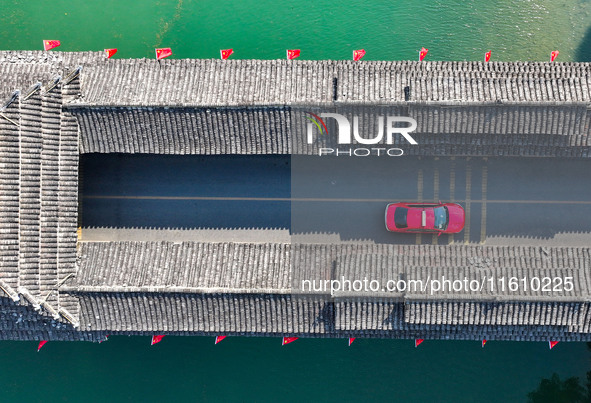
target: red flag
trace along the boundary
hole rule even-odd
[[[55,48],[61,45],[60,41],[58,40],[43,40],[44,50],[47,51],[51,49]]]
[[[487,340],[485,339],[482,340],[482,345],[480,346],[484,347],[487,342]]]
[[[491,57],[491,53],[493,52],[489,51],[485,53],[485,62],[489,62],[489,61]]]
[[[293,50],[287,50],[287,59],[290,60],[294,59],[300,56],[300,49],[295,49]]]
[[[353,60],[356,61],[357,61],[364,57],[366,52],[365,51],[364,49],[359,49],[361,50],[354,50],[353,53]]]
[[[419,60],[422,61],[426,56],[428,52],[428,49],[422,47],[419,53]]]
[[[551,62],[555,61],[556,57],[559,55],[559,51],[557,50],[551,52]]]
[[[424,340],[425,339],[415,339],[415,347],[418,347]]]
[[[217,344],[227,337],[228,336],[216,336],[215,340],[215,344]]]
[[[152,338],[151,345],[153,345],[158,343],[166,336],[164,335],[153,335]]]
[[[221,55],[221,59],[224,60],[228,59],[231,54],[233,53],[233,49],[223,49],[225,50],[220,50]]]
[[[549,341],[549,348],[551,349],[555,347],[559,342],[560,341]]]
[[[350,346],[352,344],[355,339],[356,338],[349,338],[349,344],[348,345]]]
[[[107,58],[111,58],[113,55],[117,53],[117,49],[115,48],[111,49],[105,49],[105,50],[107,57]]]
[[[283,345],[285,345],[293,342],[297,340],[299,338],[297,337],[283,337],[282,344]]]
[[[171,48],[157,48],[156,50],[155,48],[156,56],[157,60],[160,60],[164,58],[168,57],[172,55],[172,51]]]
[[[40,342],[38,346],[38,353],[42,347],[48,342],[47,340],[44,340],[40,341]]]

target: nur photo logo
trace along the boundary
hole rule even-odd
[[[405,153],[400,147],[384,147],[390,145],[399,144],[398,136],[411,145],[418,144],[411,134],[417,127],[417,121],[411,117],[397,116],[372,115],[364,114],[364,124],[360,131],[360,117],[352,114],[352,123],[346,115],[338,113],[326,112],[315,114],[311,112],[306,112],[306,144],[316,144],[320,140],[325,144],[335,144],[336,138],[336,146],[318,148],[318,155],[349,156],[367,156],[374,155],[401,156]],[[327,119],[331,128],[330,133],[327,124]],[[374,131],[369,131],[368,127],[372,127]],[[350,147],[341,147],[346,145]]]

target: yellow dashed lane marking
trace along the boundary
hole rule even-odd
[[[422,203],[423,199],[423,170],[419,168],[418,175],[418,179],[417,186],[418,194],[417,201]],[[422,236],[419,232],[416,235],[416,244],[421,244],[422,242]]]
[[[472,169],[469,161],[466,170],[466,186],[465,209],[465,216],[466,214],[464,233],[464,243],[468,243],[470,239],[470,219],[471,197],[471,179]]]
[[[482,172],[482,195],[481,200],[482,198],[481,211],[481,229],[480,242],[485,244],[486,236],[486,216],[487,208],[486,210],[487,188],[487,175],[488,173],[487,166],[485,165]]]
[[[455,168],[455,158],[452,158],[450,170],[450,202],[455,202],[455,173],[456,175]],[[450,245],[454,243],[454,234],[448,234],[448,244],[451,244]]]
[[[435,167],[434,176],[434,201],[438,201],[439,199],[439,169]],[[432,244],[437,246],[439,237],[438,234],[433,234],[432,237]]]

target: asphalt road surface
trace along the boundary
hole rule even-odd
[[[353,242],[411,244],[438,244],[461,243],[499,245],[591,246],[591,161],[529,158],[419,158],[409,157],[207,156],[104,155],[93,154],[82,156],[81,241],[140,240],[268,242]],[[439,201],[458,201],[467,211],[465,231],[454,235],[397,234],[385,231],[384,212],[387,203],[399,201]]]

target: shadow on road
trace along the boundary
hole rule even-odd
[[[591,161],[525,158],[494,158],[490,159],[390,157],[353,158],[349,157],[221,156],[92,155],[83,156],[81,162],[83,175],[81,205],[82,227],[207,229],[214,230],[284,229],[303,242],[362,242],[399,244],[503,241],[533,239],[567,243],[576,238],[580,242],[591,244]],[[466,229],[453,237],[391,233],[385,230],[384,211],[388,202],[419,201],[455,201],[463,205],[467,213]]]

